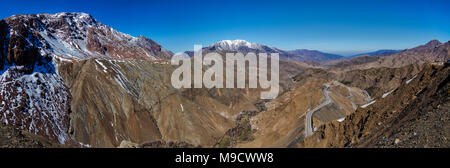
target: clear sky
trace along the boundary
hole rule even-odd
[[[89,13],[101,22],[114,28],[119,31],[135,36],[142,35],[149,37],[173,52],[179,52],[193,49],[193,44],[201,44],[205,46],[218,41],[228,39],[242,39],[252,42],[264,44],[286,50],[295,49],[313,49],[328,52],[347,55],[359,52],[381,49],[400,49],[409,48],[425,43],[430,40],[437,39],[443,42],[450,40],[450,0],[424,0],[392,1],[378,0],[357,1],[317,0],[312,1],[260,0],[215,0],[207,1],[193,0],[189,1],[161,0],[98,0],[57,1],[37,0],[0,0],[0,17],[4,18],[16,14],[72,12],[82,12]]]

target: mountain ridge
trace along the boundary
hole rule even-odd
[[[385,49],[380,49],[382,50],[378,50],[370,52],[361,53],[353,55],[352,55],[346,58],[352,58],[360,56],[386,56],[394,54],[405,50],[401,50]]]
[[[80,13],[65,12],[53,14],[40,14],[16,15],[2,19],[7,23],[9,32],[7,36],[14,36],[17,30],[27,30],[31,36],[42,41],[44,48],[38,47],[41,52],[46,54],[55,55],[64,59],[80,59],[93,57],[104,58],[133,59],[167,59],[171,57],[172,53],[163,48],[158,44],[151,40],[142,36],[136,37],[123,33],[117,31],[110,27],[105,25],[98,21],[90,15],[85,13]]]

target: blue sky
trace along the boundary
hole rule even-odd
[[[113,0],[79,0],[75,1],[19,0],[0,0],[0,17],[4,18],[14,14],[73,12],[82,12],[89,13],[101,22],[123,32],[134,36],[143,35],[154,40],[173,52],[179,52],[193,49],[194,44],[208,45],[217,41],[228,39],[242,39],[252,42],[264,44],[287,50],[294,49],[312,49],[346,55],[380,49],[400,49],[409,48],[425,43],[430,40],[437,39],[443,42],[450,40],[450,1],[426,0],[392,1],[378,0],[356,1],[325,1],[317,0],[313,1],[261,0],[223,0],[199,1],[201,0],[182,1],[168,0],[164,1],[154,0],[129,0],[125,1]]]

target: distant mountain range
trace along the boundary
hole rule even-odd
[[[392,53],[388,55],[363,55],[348,59],[335,60],[329,61],[321,65],[330,66],[339,70],[362,69],[384,67],[388,67],[392,68],[396,67],[400,67],[412,64],[419,64],[429,62],[434,62],[438,61],[443,62],[448,62],[448,49],[450,46],[449,42],[442,43],[437,40],[432,40],[427,43],[410,49],[406,49],[396,53]]]
[[[225,51],[240,52],[246,54],[250,52],[259,53],[279,53],[279,58],[285,60],[289,60],[303,62],[320,62],[338,59],[344,58],[343,56],[334,54],[326,53],[315,50],[300,49],[294,50],[283,50],[275,47],[271,47],[266,45],[253,43],[243,40],[223,40],[203,48],[203,50],[212,51]],[[186,51],[187,54],[191,56],[193,55],[193,51]]]
[[[360,56],[386,56],[391,55],[402,51],[404,50],[397,50],[385,49],[381,49],[383,50],[379,50],[371,52],[361,53],[349,56],[351,58],[357,57]]]
[[[361,53],[345,57],[341,55],[323,52],[316,50],[301,49],[289,50],[283,50],[276,47],[273,47],[262,44],[253,43],[243,40],[238,39],[236,40],[223,40],[215,43],[203,48],[203,50],[212,51],[225,51],[240,52],[246,54],[250,52],[259,53],[279,53],[280,59],[287,60],[291,60],[301,62],[317,62],[317,63],[335,60],[352,58],[360,56],[386,56],[394,54],[405,50],[398,50],[384,49],[371,52]],[[191,56],[193,55],[193,51],[186,51],[187,54]]]

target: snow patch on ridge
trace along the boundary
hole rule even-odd
[[[344,117],[337,120],[339,122],[343,122],[346,118],[347,117]]]
[[[412,78],[407,81],[406,80],[406,84],[408,84],[417,77],[417,73],[416,75],[412,77]]]
[[[371,102],[361,106],[361,108],[365,108],[375,103],[377,101],[375,100],[373,101],[371,101]]]
[[[96,59],[95,62],[101,66],[103,67],[103,71],[106,73],[107,73],[107,69],[108,69],[105,65]]]
[[[382,95],[382,97],[383,99],[393,92],[394,91],[396,91],[394,90],[396,89],[392,90]]]

